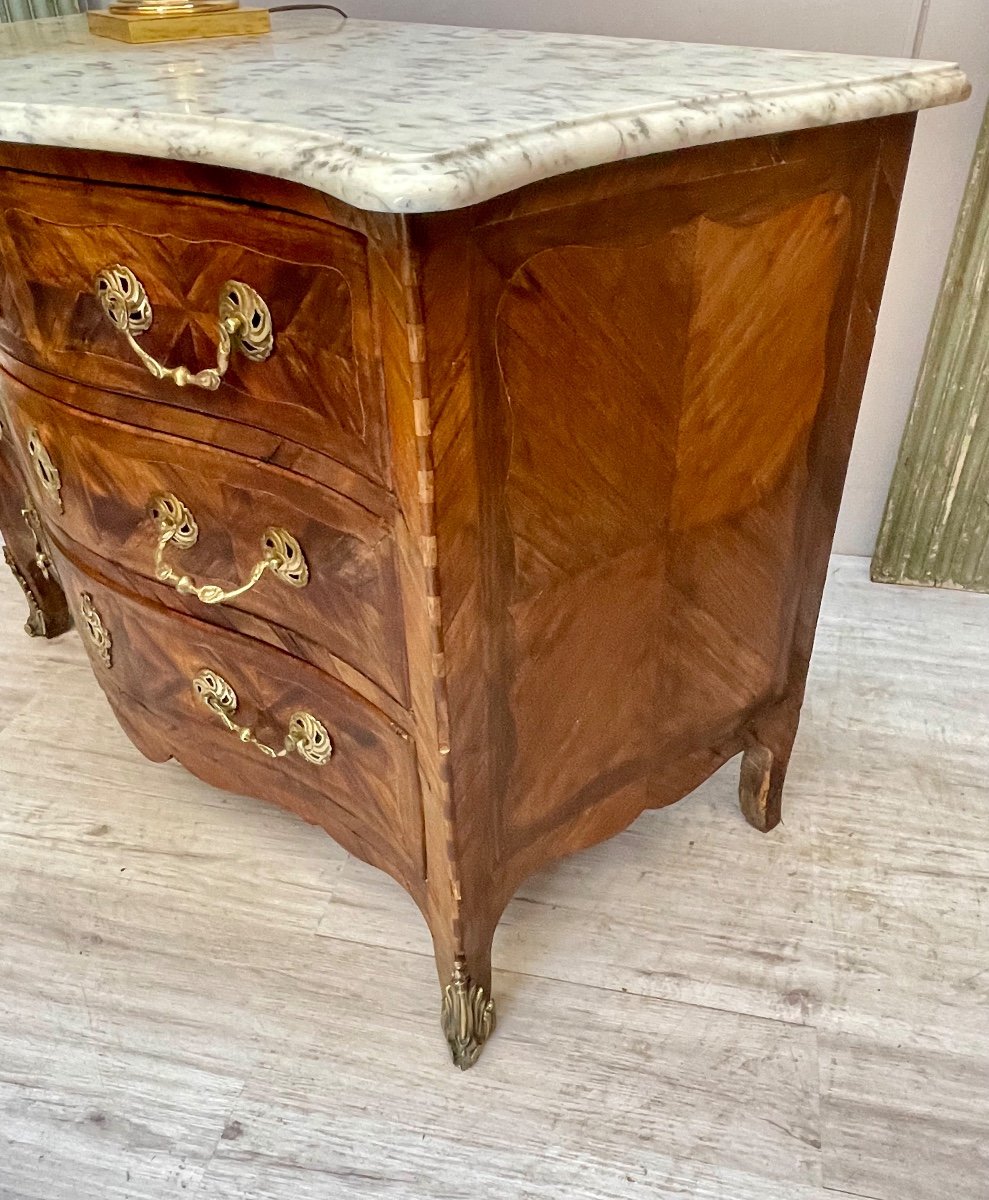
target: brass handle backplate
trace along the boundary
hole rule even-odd
[[[186,505],[172,494],[164,493],[153,497],[148,507],[159,534],[154,558],[155,574],[159,581],[172,585],[181,594],[194,596],[207,605],[222,604],[238,597],[252,589],[267,571],[291,587],[302,588],[309,583],[309,568],[298,541],[284,529],[270,526],[262,536],[262,557],[253,568],[247,581],[237,587],[225,589],[215,584],[196,584],[189,576],[180,574],[164,561],[165,552],[171,543],[178,549],[188,549],[196,544],[199,534],[197,522]]]
[[[61,476],[41,438],[37,429],[31,428],[27,435],[27,448],[29,457],[36,475],[47,497],[59,512],[64,511],[61,496]]]
[[[152,326],[153,312],[145,288],[129,268],[121,264],[114,264],[99,271],[94,280],[95,292],[107,319],[126,339],[131,348],[151,375],[158,380],[170,380],[180,387],[193,386],[213,391],[218,389],[234,352],[240,352],[253,362],[261,362],[269,357],[274,347],[274,337],[270,312],[263,298],[247,284],[231,280],[224,284],[218,297],[218,333],[217,366],[194,372],[183,366],[168,368],[144,351],[136,340]]]
[[[24,506],[21,510],[21,514],[34,540],[34,565],[45,580],[51,579],[53,564],[45,548],[44,534],[39,515],[30,498],[25,497]]]
[[[252,745],[265,755],[272,758],[283,758],[294,751],[311,764],[319,766],[327,763],[333,752],[332,742],[324,725],[310,713],[300,711],[292,714],[282,748],[277,749],[259,740],[250,728],[237,723],[234,719],[238,706],[238,698],[230,684],[210,668],[202,668],[195,677],[192,684],[195,697],[231,732],[243,743]]]
[[[112,665],[112,638],[95,606],[92,596],[88,592],[80,595],[80,612],[83,630],[88,637],[96,653],[106,668],[110,669]]]

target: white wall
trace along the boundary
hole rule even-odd
[[[921,115],[878,333],[834,548],[840,553],[871,555],[952,232],[989,87],[989,0],[582,0],[340,0],[351,16],[516,28],[608,33],[617,35],[908,56],[918,49],[922,57],[960,61],[974,82],[973,98],[967,103]]]

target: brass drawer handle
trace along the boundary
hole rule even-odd
[[[173,586],[181,594],[194,596],[207,605],[223,604],[242,595],[254,587],[266,572],[270,572],[283,582],[295,588],[303,588],[309,583],[309,568],[298,541],[284,529],[273,527],[267,529],[262,538],[262,557],[252,570],[247,582],[230,590],[214,584],[197,585],[189,576],[179,574],[163,560],[170,542],[180,549],[188,549],[196,544],[199,534],[198,526],[188,507],[172,494],[162,493],[153,497],[149,506],[150,515],[159,532],[154,561],[156,579]]]
[[[220,292],[218,302],[218,342],[216,367],[194,372],[183,366],[167,368],[142,349],[136,339],[152,326],[153,312],[145,288],[129,268],[118,263],[100,270],[94,280],[95,292],[107,319],[125,338],[146,369],[155,379],[170,380],[180,387],[193,386],[213,391],[218,389],[234,352],[240,352],[253,362],[263,362],[273,352],[274,340],[270,311],[262,297],[250,286],[238,281],[226,281]]]
[[[284,758],[295,750],[305,761],[318,766],[327,763],[333,752],[332,742],[324,725],[309,712],[297,712],[292,715],[282,749],[276,749],[260,741],[250,728],[238,724],[233,719],[238,707],[238,699],[231,685],[213,670],[204,667],[194,678],[192,686],[198,700],[245,744],[253,745],[263,754],[272,758]]]

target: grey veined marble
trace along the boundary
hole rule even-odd
[[[375,211],[420,212],[460,208],[550,176],[598,164],[688,146],[906,112],[961,100],[969,93],[966,78],[955,64],[573,35],[502,31],[351,20],[323,12],[273,15],[273,35],[133,47],[90,36],[81,17],[0,27],[0,140],[125,152],[226,166],[278,176],[312,186],[357,207]]]

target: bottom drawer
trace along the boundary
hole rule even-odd
[[[158,762],[173,757],[198,777],[224,789],[274,802],[321,826],[350,852],[392,874],[417,895],[425,873],[423,825],[414,743],[407,733],[338,681],[272,647],[137,598],[72,560],[62,547],[52,551],[72,611],[100,683],[123,727],[142,752]]]

